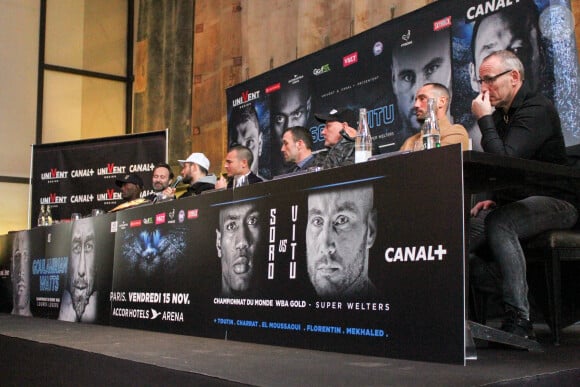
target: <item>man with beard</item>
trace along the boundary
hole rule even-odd
[[[178,161],[182,167],[181,173],[183,183],[188,185],[187,190],[180,198],[198,195],[205,191],[214,189],[217,179],[215,175],[209,173],[210,163],[209,159],[202,153],[193,153],[185,160],[178,160]]]
[[[319,192],[308,195],[308,221],[306,229],[307,266],[310,281],[319,297],[326,298],[352,299],[369,297],[376,293],[376,289],[368,276],[368,267],[369,249],[373,246],[376,236],[377,219],[376,211],[373,207],[373,188],[371,184],[359,187]]]
[[[416,113],[417,120],[422,126],[428,115],[428,100],[432,98],[435,100],[435,112],[440,131],[440,144],[443,146],[458,143],[462,144],[462,149],[469,150],[469,139],[466,130],[462,125],[456,124],[451,124],[448,117],[448,113],[450,102],[450,94],[448,89],[443,85],[436,83],[430,83],[423,85],[417,92],[414,106]],[[418,141],[422,141],[422,133],[420,132],[406,139],[400,150],[414,150],[414,144]]]
[[[30,249],[28,233],[25,231],[15,233],[12,248],[12,267],[11,274],[12,278],[13,300],[13,308],[11,314],[25,316],[32,316],[30,309]]]
[[[150,194],[145,197],[147,200],[154,201],[161,199],[174,197],[174,189],[171,188],[170,185],[173,181],[174,175],[172,170],[170,166],[166,163],[158,163],[154,168],[152,176],[152,186],[154,192]]]
[[[250,203],[227,206],[220,211],[219,218],[219,229],[216,229],[216,244],[217,254],[221,261],[221,269],[222,295],[229,296],[250,291],[252,290],[253,280],[256,262],[255,255],[261,241],[261,236],[259,220],[260,214],[255,204]]]
[[[58,319],[63,321],[82,322],[94,322],[97,317],[97,304],[98,294],[95,288],[96,272],[95,263],[95,233],[93,219],[89,218],[73,221],[71,236],[71,250],[69,258],[67,284],[62,296],[60,310]]]

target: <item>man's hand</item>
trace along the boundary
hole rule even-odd
[[[176,189],[171,187],[166,187],[162,192],[163,196],[164,194],[166,198],[174,198],[175,196]]]
[[[480,202],[479,202],[471,209],[470,214],[473,217],[477,216],[478,213],[482,210],[486,210],[492,208],[496,206],[495,202],[491,200],[485,200]]]
[[[493,108],[490,103],[489,96],[487,92],[483,91],[472,101],[472,112],[476,119],[477,120],[484,116],[493,114]]]

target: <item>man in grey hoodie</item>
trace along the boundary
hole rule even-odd
[[[214,174],[209,174],[210,163],[209,159],[202,153],[193,153],[185,160],[178,160],[182,168],[181,173],[183,183],[188,184],[189,186],[184,194],[180,196],[180,198],[199,195],[201,192],[214,189],[217,178]]]

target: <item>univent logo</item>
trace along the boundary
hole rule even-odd
[[[49,196],[40,198],[40,204],[66,204],[68,200],[68,196],[60,196],[55,193],[50,193]]]
[[[49,172],[47,172],[41,173],[41,180],[51,180],[66,179],[68,176],[68,171],[60,171],[56,168],[51,168]]]
[[[113,189],[108,189],[107,188],[106,193],[98,193],[97,196],[97,201],[99,202],[115,200],[121,200],[122,198],[121,193],[119,192],[115,192],[115,190]]]
[[[248,90],[242,92],[240,97],[237,98],[232,101],[232,106],[235,107],[247,102],[249,102],[258,99],[260,96],[260,91],[249,92]]]
[[[121,174],[125,174],[126,168],[126,166],[117,166],[116,167],[114,163],[107,163],[107,167],[98,168],[97,171],[97,175],[106,175]]]

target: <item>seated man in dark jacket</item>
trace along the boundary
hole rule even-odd
[[[264,181],[250,170],[253,160],[253,155],[250,149],[245,146],[239,145],[234,145],[230,147],[226,157],[224,165],[227,175],[227,180],[222,175],[216,184],[216,188],[231,188],[243,185],[258,183]]]
[[[475,287],[485,291],[495,291],[501,294],[506,314],[501,329],[507,332],[529,339],[536,339],[530,319],[526,273],[526,261],[520,241],[551,229],[565,229],[574,226],[578,218],[578,199],[572,184],[564,179],[550,178],[538,178],[517,189],[508,189],[495,193],[492,199],[479,202],[471,209],[470,238],[470,272],[471,282]],[[524,80],[524,68],[522,63],[512,51],[497,51],[486,57],[480,65],[478,81],[481,85],[481,93],[472,101],[472,110],[482,135],[481,146],[485,152],[558,164],[566,164],[565,148],[559,116],[551,101],[540,94],[532,91]],[[488,251],[479,248],[486,246]]]
[[[182,167],[181,174],[183,178],[182,182],[189,185],[186,192],[180,196],[180,198],[198,195],[205,191],[214,189],[217,179],[215,175],[209,173],[210,163],[209,159],[202,153],[193,153],[185,160],[178,160],[178,161]]]
[[[355,139],[357,131],[356,129],[358,120],[356,112],[351,109],[333,109],[327,114],[314,114],[317,120],[326,124],[322,132],[325,140],[324,144],[326,149],[320,152],[316,153],[315,159],[311,166],[317,167],[321,167],[325,169],[354,164],[355,153],[354,152]]]

